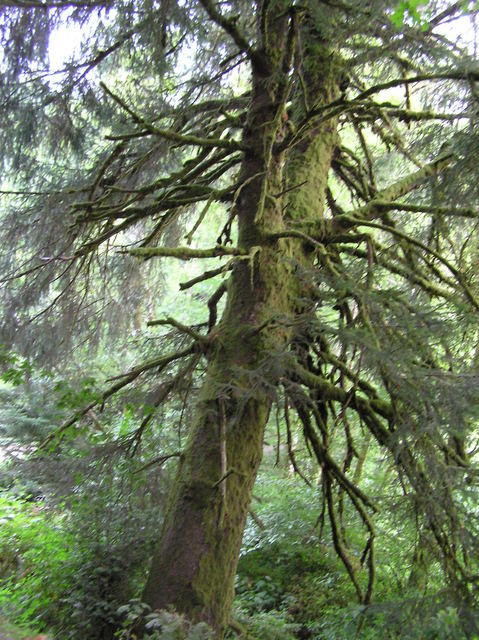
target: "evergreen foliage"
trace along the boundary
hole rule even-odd
[[[4,387],[0,429],[37,448],[45,468],[70,455],[85,479],[87,465],[112,450],[126,456],[112,475],[98,462],[94,490],[139,474],[147,486],[166,462],[179,459],[143,598],[154,609],[177,608],[181,618],[161,623],[191,635],[205,621],[220,639],[226,633],[241,540],[264,440],[273,440],[278,465],[282,451],[311,500],[320,500],[306,543],[329,540],[351,582],[342,595],[359,602],[357,632],[373,638],[383,614],[391,623],[390,637],[412,637],[402,621],[413,618],[407,594],[385,588],[396,572],[409,566],[411,593],[434,583],[424,638],[477,633],[476,596],[479,575],[477,531],[478,283],[478,70],[474,2],[297,1],[286,0],[66,2],[0,2],[0,29],[5,51],[0,61],[2,207],[0,211],[3,342],[41,367],[62,367],[62,380],[53,388],[64,400],[41,412],[26,361],[4,357],[4,381],[28,387]],[[284,552],[292,565],[299,555],[280,538],[250,549],[249,530],[239,567],[239,607],[249,615],[252,632],[268,638],[266,609],[282,609],[275,637],[304,633],[343,638],[333,616],[318,625],[319,610],[290,621],[290,596],[282,577],[242,592],[241,568]],[[102,517],[94,536],[109,557],[105,590],[115,573],[139,575],[151,553],[151,529],[137,540],[141,548],[122,560],[141,518],[120,492],[118,512],[109,508],[110,494],[97,499],[117,538],[102,537]],[[117,625],[116,606],[138,592],[141,579],[102,598],[102,576],[89,584],[85,573],[79,595],[90,629]],[[50,42],[66,27],[81,29],[81,43],[60,66],[50,58]],[[371,605],[375,587],[385,602],[405,595],[397,618]],[[316,560],[304,593],[323,580]],[[108,363],[104,380],[91,361],[95,354]],[[406,547],[393,550],[398,567],[386,557],[398,535]],[[184,301],[171,303],[171,283],[178,282]],[[54,431],[50,426],[66,409],[69,417]],[[75,358],[80,358],[87,377],[79,381]],[[89,576],[89,548],[79,556]],[[105,421],[98,435],[98,412],[106,407]],[[453,25],[469,30],[456,39]],[[308,609],[300,593],[300,611]],[[110,374],[114,364],[126,369]]]

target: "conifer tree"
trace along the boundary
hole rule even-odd
[[[374,584],[375,501],[360,484],[364,450],[357,441],[363,432],[383,450],[441,555],[446,578],[467,594],[478,579],[477,565],[466,548],[473,536],[463,536],[471,514],[457,496],[462,485],[477,482],[470,452],[477,403],[476,316],[479,306],[476,226],[479,71],[474,56],[472,28],[464,43],[455,39],[454,24],[465,30],[474,2],[429,2],[419,14],[417,2],[285,0],[68,2],[0,2],[3,54],[1,82],[5,205],[2,210],[4,339],[62,356],[61,343],[69,328],[78,336],[93,328],[92,301],[106,282],[123,289],[126,314],[138,304],[139,291],[122,281],[157,259],[217,261],[180,288],[185,291],[213,280],[218,288],[208,301],[205,322],[191,326],[172,316],[151,324],[172,327],[182,344],[126,372],[83,412],[152,373],[157,378],[169,374],[156,403],[165,402],[187,375],[201,375],[201,385],[143,598],[155,609],[172,605],[195,620],[206,620],[222,638],[229,617],[240,545],[262,451],[264,432],[273,404],[280,406],[289,432],[294,418],[321,470],[323,493],[334,545],[363,603],[370,602]],[[55,71],[48,64],[48,37],[66,21],[84,26],[84,46]],[[361,559],[353,557],[344,539],[338,494],[355,509],[366,533]],[[223,207],[223,227],[206,247],[195,244],[195,236],[213,206]],[[168,231],[181,221],[189,227],[185,241],[174,242]],[[34,335],[48,326],[52,344],[40,343]],[[333,445],[341,439],[344,456],[339,460]],[[78,414],[60,429],[70,429]]]

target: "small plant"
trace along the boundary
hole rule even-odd
[[[284,611],[273,610],[266,612],[249,613],[238,604],[236,604],[233,615],[237,625],[243,629],[241,637],[247,640],[296,640],[297,634],[302,625],[292,623],[289,618],[288,614]],[[238,637],[231,633],[225,637],[232,639]]]
[[[121,606],[117,611],[119,616],[124,616],[122,629],[114,636],[120,640],[132,640],[136,637],[135,632],[141,624],[147,632],[144,637],[150,640],[212,640],[214,636],[212,629],[204,622],[194,624],[186,620],[184,616],[170,610],[151,611],[150,607],[137,599],[133,599],[126,605]]]

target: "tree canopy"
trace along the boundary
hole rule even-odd
[[[421,539],[440,560],[447,582],[467,600],[472,598],[479,578],[476,535],[477,472],[475,464],[478,394],[478,95],[479,69],[476,57],[475,6],[474,2],[359,2],[355,0],[157,1],[139,2],[0,2],[2,44],[0,145],[3,161],[1,226],[2,342],[46,365],[67,366],[84,347],[120,350],[132,333],[139,342],[138,361],[109,381],[95,380],[95,392],[39,447],[42,452],[76,429],[114,396],[126,391],[145,411],[127,437],[130,452],[138,450],[157,409],[178,396],[191,408],[187,439],[179,451],[158,451],[159,459],[178,458],[179,464],[143,599],[155,609],[172,605],[195,621],[207,621],[221,638],[229,619],[238,556],[267,426],[276,415],[293,469],[308,484],[312,482],[295,455],[293,441],[300,432],[318,471],[322,521],[327,518],[334,546],[364,606],[372,600],[375,577],[375,517],[381,510],[381,495],[372,495],[361,473],[367,456],[391,470],[386,483],[405,495]],[[161,314],[161,294],[179,262],[196,264],[181,281],[175,313]],[[82,36],[70,59],[50,60],[49,40],[76,24]],[[363,532],[360,554],[353,551],[342,521],[345,509],[355,513]]]

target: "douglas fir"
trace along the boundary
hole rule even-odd
[[[380,507],[361,483],[361,469],[372,441],[380,447],[415,506],[421,526],[427,527],[448,581],[468,594],[478,579],[477,563],[464,547],[475,543],[461,534],[471,514],[456,497],[459,485],[474,477],[470,438],[478,381],[474,353],[479,309],[477,223],[478,73],[468,44],[462,46],[442,24],[467,23],[471,2],[428,2],[422,14],[382,1],[203,0],[124,2],[0,2],[3,53],[1,81],[5,204],[2,213],[4,338],[36,348],[27,314],[36,315],[38,331],[48,325],[54,341],[42,353],[64,358],[65,333],[73,320],[77,334],[90,332],[101,281],[116,278],[119,262],[135,272],[159,259],[209,261],[196,277],[180,285],[183,292],[216,282],[201,324],[190,327],[180,316],[152,320],[150,326],[169,326],[182,341],[127,372],[56,432],[58,438],[114,394],[143,380],[162,381],[155,405],[167,402],[187,376],[195,376],[202,388],[191,398],[195,412],[183,450],[174,454],[179,464],[142,599],[155,608],[174,607],[192,619],[208,621],[221,639],[227,626],[234,594],[234,577],[271,409],[282,414],[290,442],[292,425],[297,423],[321,471],[319,492],[330,526],[334,547],[349,574],[361,603],[371,602],[375,572],[375,514]],[[67,20],[87,25],[82,49],[58,71],[48,68],[48,35]],[[365,531],[361,558],[352,554],[341,519],[345,501],[356,511]],[[195,240],[212,207],[223,214],[223,229],[202,247]],[[124,290],[126,315],[142,301],[127,285]],[[175,224],[188,232],[183,241],[172,241],[169,230]],[[152,414],[147,415],[135,434],[137,446]],[[289,445],[292,466],[302,474]]]

